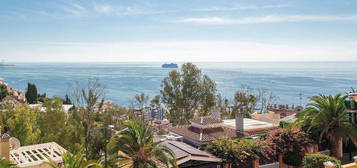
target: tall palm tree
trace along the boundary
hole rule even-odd
[[[3,158],[0,158],[0,168],[16,168],[17,166],[9,161]]]
[[[177,167],[176,162],[175,155],[172,150],[167,147],[168,146],[163,145],[161,141],[157,142],[154,142],[154,138],[152,128],[148,125],[141,121],[132,121],[130,120],[125,122],[126,129],[120,132],[118,136],[114,137],[111,141],[111,151],[117,155],[118,160],[117,165],[124,168],[156,168],[160,166],[173,167]]]
[[[100,168],[101,166],[95,162],[93,161],[86,161],[83,153],[76,154],[66,153],[62,156],[63,161],[62,165],[58,165],[55,161],[51,160],[48,162],[44,162],[44,164],[48,165],[52,168],[90,168],[88,167],[95,168]]]
[[[355,139],[357,134],[357,129],[353,127],[352,123],[350,123],[344,101],[346,98],[346,96],[342,96],[338,94],[334,96],[328,95],[330,96],[324,95],[314,96],[309,99],[313,102],[308,104],[308,108],[301,112],[297,114],[297,122],[301,125],[305,125],[309,126],[309,130],[313,129],[317,129],[320,133],[319,141],[321,141],[324,136],[330,141],[331,145],[331,153],[336,157],[341,159],[343,156],[343,140],[349,138]]]

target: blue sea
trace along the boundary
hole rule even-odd
[[[227,97],[232,98],[234,93],[243,85],[247,85],[253,88],[262,88],[270,91],[275,95],[279,97],[276,103],[300,105],[300,98],[299,94],[302,93],[302,104],[306,104],[310,96],[321,94],[328,94],[345,93],[349,91],[351,87],[357,88],[357,62],[242,62],[208,63],[199,62],[195,64],[206,74],[216,81],[218,92]],[[0,77],[5,78],[7,82],[12,87],[18,90],[25,90],[28,82],[35,83],[40,93],[45,93],[49,96],[64,96],[75,81],[85,81],[89,78],[98,78],[100,82],[106,85],[106,98],[120,105],[128,105],[135,95],[142,92],[152,97],[160,93],[161,80],[173,69],[167,69],[161,68],[161,63],[155,62],[153,63],[15,63],[17,66],[0,67]]]

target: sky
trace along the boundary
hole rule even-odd
[[[190,61],[194,62],[263,61],[357,61],[357,0],[351,0],[43,0],[39,1],[33,0],[5,0],[0,2],[0,59],[4,59],[8,62],[151,62],[179,62]]]

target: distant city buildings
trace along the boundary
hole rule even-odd
[[[284,118],[291,115],[296,114],[298,112],[303,110],[304,108],[301,106],[297,106],[291,105],[293,106],[285,105],[279,105],[275,104],[273,105],[269,105],[267,109],[268,112],[273,112],[280,115],[280,118]]]
[[[143,114],[144,121],[145,120],[164,120],[164,117],[165,109],[161,107],[157,106],[146,106],[143,108],[135,108],[134,110],[134,114],[138,116],[142,117]]]

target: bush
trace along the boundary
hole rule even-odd
[[[274,150],[270,146],[270,145],[263,141],[258,140],[238,139],[219,139],[221,140],[216,140],[209,144],[208,144],[206,148],[209,152],[222,159],[224,164],[232,164],[233,167],[238,167],[242,168],[245,167],[249,167],[254,159],[259,159],[264,161],[268,161],[272,159],[276,154]]]
[[[283,159],[284,163],[290,166],[300,166],[302,163],[303,156],[302,155],[295,151],[291,152],[289,152],[285,154]]]
[[[330,161],[335,164],[337,168],[341,168],[341,162],[335,158],[327,155],[321,154],[308,154],[303,158],[303,162],[304,168],[324,168],[324,167],[323,163],[329,161]]]

